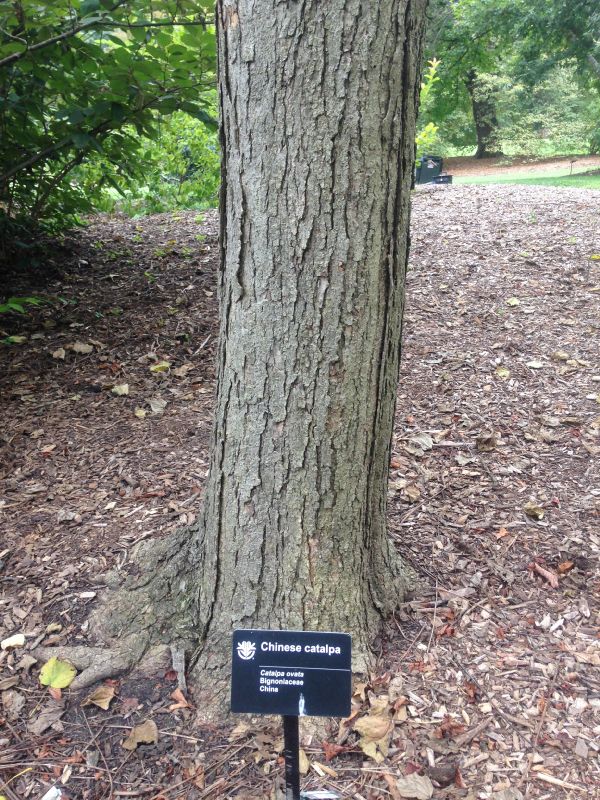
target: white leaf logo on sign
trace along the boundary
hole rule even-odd
[[[239,657],[244,660],[250,660],[254,658],[256,650],[255,644],[250,641],[241,641],[237,646],[237,652]]]

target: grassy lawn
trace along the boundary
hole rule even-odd
[[[510,175],[502,173],[481,176],[455,177],[453,183],[458,184],[516,184],[549,186],[596,189],[600,190],[600,173],[575,173],[571,175],[562,171],[555,174],[531,175],[531,173],[514,173]]]

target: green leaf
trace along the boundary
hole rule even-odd
[[[101,11],[101,7],[100,0],[83,0],[80,9],[81,16],[87,16],[97,11]]]
[[[92,138],[89,134],[77,131],[72,133],[71,138],[76,148],[81,149],[85,149],[90,146]]]
[[[41,670],[39,678],[42,685],[49,686],[53,688],[66,688],[71,684],[77,672],[74,666],[66,661],[62,661],[55,657],[51,657],[44,665]]]
[[[7,344],[22,344],[27,341],[27,337],[22,335],[13,335],[5,338],[2,341]]]
[[[168,371],[171,365],[171,362],[163,360],[151,365],[149,369],[153,373],[163,373]]]
[[[196,118],[204,123],[208,127],[216,130],[218,127],[218,121],[203,109],[197,109],[193,114]]]

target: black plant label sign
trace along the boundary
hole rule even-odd
[[[232,658],[231,710],[236,713],[273,714],[295,716],[320,716],[347,717],[350,712],[351,688],[351,636],[343,633],[257,630],[236,630],[233,635]]]

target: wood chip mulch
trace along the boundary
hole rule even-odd
[[[415,194],[403,357],[389,489],[389,531],[418,574],[417,588],[377,640],[378,667],[356,685],[351,718],[322,730],[303,722],[303,785],[363,800],[465,798],[469,800],[592,799],[600,797],[600,527],[600,192],[518,186],[424,188]],[[204,724],[172,664],[145,682],[131,678],[104,682],[107,711],[68,690],[51,694],[39,681],[41,665],[30,656],[37,644],[86,644],[88,619],[109,568],[124,568],[133,544],[193,522],[201,504],[211,423],[216,325],[217,216],[187,212],[137,219],[99,217],[52,252],[37,273],[10,280],[12,295],[42,294],[50,301],[26,317],[1,317],[2,335],[27,337],[19,344],[1,345],[0,520],[0,794],[9,800],[211,798],[281,798],[282,738],[278,720],[239,718],[224,726]],[[148,742],[126,748],[131,731],[142,724]]]

